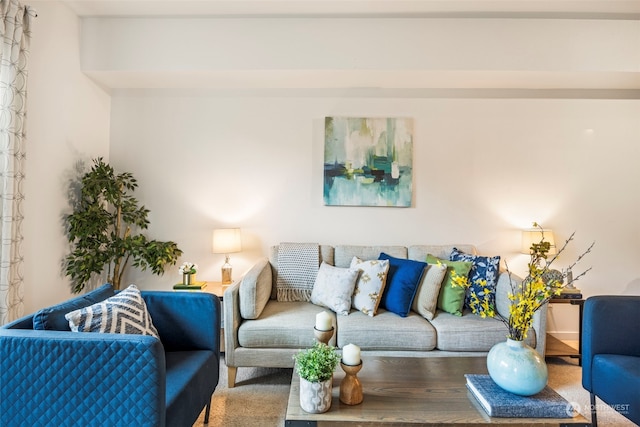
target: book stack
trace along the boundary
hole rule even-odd
[[[173,290],[176,291],[193,291],[198,292],[203,290],[206,286],[206,282],[202,281],[204,282],[192,282],[194,283],[187,285],[182,284],[184,283],[179,283],[173,286]]]
[[[466,386],[490,417],[525,418],[572,418],[577,414],[571,404],[547,385],[541,392],[531,396],[521,396],[505,391],[494,382],[489,375],[473,374],[465,374],[467,381]]]
[[[564,287],[560,295],[554,297],[554,298],[563,299],[582,299],[582,294],[580,289],[572,287],[570,288]]]

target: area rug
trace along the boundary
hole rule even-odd
[[[231,389],[227,388],[227,370],[222,359],[219,384],[214,394],[208,427],[244,427],[248,426],[267,427],[284,426],[292,369],[260,368],[238,368],[236,387]],[[581,387],[581,369],[576,359],[564,358],[547,358],[549,373],[549,385],[572,404],[585,418],[590,419],[589,394]],[[634,424],[598,400],[597,402],[598,420],[600,426],[636,426]],[[205,427],[203,413],[193,427]]]

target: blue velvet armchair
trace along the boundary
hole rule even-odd
[[[85,426],[89,425],[134,426],[192,426],[206,406],[205,423],[208,419],[211,399],[219,378],[220,306],[218,297],[205,293],[143,291],[142,295],[161,340],[145,335],[94,333],[33,329],[33,314],[0,328],[0,426]]]
[[[640,326],[640,296],[595,296],[587,299],[584,305],[582,347],[582,386],[590,392],[591,404],[592,426],[597,427],[596,396],[636,424],[640,424],[640,334],[637,330]]]

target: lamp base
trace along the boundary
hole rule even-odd
[[[222,276],[222,282],[220,282],[224,285],[233,283],[232,278],[232,267],[230,263],[229,262],[229,254],[225,255],[225,262],[221,268]]]

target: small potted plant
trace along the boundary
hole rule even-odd
[[[300,405],[303,410],[310,413],[322,413],[328,411],[331,405],[332,395],[332,387],[333,373],[340,359],[334,347],[318,342],[311,348],[301,351],[294,356],[296,371],[300,377]]]
[[[179,272],[183,277],[183,285],[189,285],[194,284],[198,267],[197,264],[189,262],[184,262],[179,268]]]

